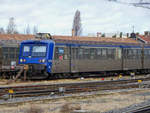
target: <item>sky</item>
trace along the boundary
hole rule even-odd
[[[83,32],[82,30],[82,35],[95,34],[98,32],[107,33],[123,32],[125,33],[132,32],[134,27],[135,32],[139,32],[142,33],[147,30],[150,31],[150,9],[146,9],[123,4],[118,4],[114,2],[110,2],[106,0],[0,0],[0,27],[4,27],[6,29],[10,17],[14,17],[17,29],[19,32],[24,33],[24,29],[29,25],[32,31],[34,25],[38,27],[38,32],[48,32],[52,34],[53,35],[71,35],[71,31],[73,22],[74,15],[76,10],[79,10],[81,14],[81,21]],[[131,1],[133,2],[138,0],[120,0],[123,1]]]

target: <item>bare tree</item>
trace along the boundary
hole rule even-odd
[[[28,23],[26,30],[25,31],[26,34],[31,34],[30,29],[30,27]]]
[[[33,34],[35,35],[38,31],[38,27],[36,26],[34,26],[33,29]]]
[[[17,32],[16,27],[15,20],[12,16],[9,20],[9,21],[6,31],[8,34],[18,34],[18,30]]]
[[[5,34],[5,31],[3,27],[1,27],[0,30],[0,34]]]
[[[81,20],[80,15],[80,11],[78,9],[75,13],[75,14],[73,22],[73,28],[72,28],[74,32],[75,37],[76,36],[80,36],[82,32]]]

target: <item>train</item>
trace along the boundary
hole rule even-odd
[[[22,40],[36,39],[33,37],[35,37],[34,35],[30,35],[16,34],[0,34],[0,78],[4,78],[11,79],[15,77],[20,70],[20,69],[24,67],[24,66],[18,64],[19,58],[19,54],[20,44]]]
[[[20,69],[20,66],[18,65],[19,55],[19,47],[20,41],[14,40],[1,40],[0,43],[0,76],[6,78],[10,77],[11,75],[15,75],[17,71],[21,70]]]
[[[81,76],[85,76],[93,74],[99,74],[99,76],[104,75],[109,75],[123,73],[128,74],[132,72],[139,73],[150,73],[150,45],[141,43],[135,40],[125,39],[101,38],[99,37],[95,38],[79,37],[75,37],[71,36],[65,37],[57,36],[60,38],[54,38],[49,34],[44,34],[40,33],[37,37],[44,37],[39,40],[28,40],[21,42],[20,46],[19,59],[19,64],[28,67],[27,75],[32,78],[37,77],[41,78],[54,77],[60,77]],[[120,40],[118,41],[112,41],[114,40]]]

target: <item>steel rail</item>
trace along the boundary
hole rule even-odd
[[[49,95],[53,94],[57,95],[66,94],[78,93],[85,92],[99,91],[104,90],[109,90],[122,89],[137,88],[139,87],[141,83],[138,83],[138,80],[140,79],[132,79],[130,80],[125,80],[107,81],[101,81],[91,82],[73,83],[56,84],[36,85],[18,86],[12,87],[14,86],[8,87],[0,87],[0,98],[6,97],[4,96],[6,95],[10,95],[14,97],[34,96],[41,95]],[[141,78],[140,80],[146,81],[150,80],[150,78]]]
[[[114,85],[116,83],[117,84],[121,82],[122,83],[128,83],[137,82],[139,80],[145,81],[149,81],[150,79],[150,77],[146,77],[148,78],[142,78],[134,79],[120,80],[106,81],[92,81],[88,82],[90,81],[86,82],[82,82],[68,83],[62,83],[48,84],[41,84],[29,85],[15,86],[2,86],[1,85],[0,90],[5,89],[11,89],[16,88],[14,89],[18,88],[17,89],[21,88],[19,89],[26,88],[31,87],[29,88],[34,87],[32,88],[37,87],[55,87],[56,85],[56,87],[60,86],[64,86],[73,85],[71,86],[75,85],[76,87],[76,84],[81,85],[96,84],[97,85],[98,84],[102,84],[100,85],[108,83],[106,84],[109,84],[113,83]]]

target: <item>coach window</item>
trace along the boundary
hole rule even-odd
[[[22,52],[23,56],[29,56],[30,48],[30,46],[24,46],[23,49],[23,54]]]
[[[144,53],[145,60],[147,57],[147,50],[145,48]]]
[[[90,59],[90,49],[88,48],[84,48],[83,57],[85,59]]]
[[[56,47],[55,50],[54,59],[57,60],[58,58],[58,47]]]
[[[149,59],[150,57],[150,49],[147,49],[147,59]]]
[[[64,47],[64,60],[70,59],[69,58],[68,53],[71,54],[69,53],[70,49],[68,47]]]
[[[150,49],[148,49],[148,57],[150,60]]]
[[[15,58],[15,54],[11,53],[10,55],[10,59],[14,59]]]
[[[3,47],[3,52],[8,52],[8,47]]]
[[[107,52],[107,57],[110,59],[114,59],[114,49],[108,49]]]
[[[121,48],[118,48],[118,59],[121,59],[122,55],[122,51]]]
[[[107,56],[107,49],[106,48],[102,48],[102,59],[108,59],[106,58]]]
[[[72,48],[71,55],[72,55],[72,59],[77,59],[77,48]]]
[[[115,59],[116,51],[115,47],[113,50],[112,48],[112,53],[113,57],[111,58]]]
[[[55,59],[63,60],[64,58],[64,48],[62,47],[56,47],[55,52]]]
[[[78,48],[72,48],[72,53],[71,51],[72,57],[72,59],[78,59]]]
[[[9,55],[8,57],[9,53],[8,55],[9,51],[8,53],[8,47],[5,47],[2,49],[3,53],[3,57],[4,59],[8,59]]]
[[[75,51],[76,55],[75,53],[75,58],[78,59],[79,59],[78,54],[78,50],[80,49],[76,48]]]
[[[135,49],[132,50],[133,52],[132,58],[135,59],[137,58],[137,50]]]
[[[32,56],[35,57],[45,57],[46,55],[46,46],[44,45],[36,45],[32,47]]]
[[[123,50],[123,56],[126,60],[127,58],[127,49],[125,47]]]
[[[141,49],[137,49],[137,58],[139,58],[140,60],[141,56]]]
[[[8,59],[9,56],[8,53],[3,53],[3,57],[4,59]]]
[[[127,54],[126,53],[127,59],[130,59],[130,51],[131,50],[127,49],[126,48]]]
[[[10,59],[14,59],[15,57],[15,47],[11,48],[9,48],[10,54]]]
[[[23,51],[25,52],[29,52],[30,51],[30,47],[28,46],[24,46]]]
[[[127,59],[128,59],[128,51],[125,47],[124,49],[124,53],[122,54],[124,54],[124,58]]]
[[[72,51],[71,54],[72,59],[75,59],[75,53],[76,55],[75,50],[75,48],[72,48],[71,51]]]
[[[83,57],[83,50],[84,49],[80,48],[78,54],[79,59],[82,59]]]
[[[147,48],[146,52],[147,51],[146,53],[148,54],[146,55],[148,60],[149,55],[149,50]]]
[[[136,49],[136,58],[138,59],[139,58],[138,49]]]
[[[15,53],[15,48],[13,47],[8,49],[10,50],[9,51],[13,53],[14,51]]]
[[[96,53],[97,49],[95,48],[91,48],[90,51],[90,59],[95,59],[96,57],[96,55],[97,51]]]
[[[19,54],[19,48],[16,48],[16,56],[14,57],[18,58]]]
[[[148,57],[148,49],[145,49],[144,51],[144,55],[147,60]]]
[[[126,48],[125,51],[125,58],[128,59],[129,59],[129,49]]]
[[[101,48],[97,48],[97,54],[96,59],[101,59],[102,53],[102,49]]]
[[[130,49],[126,50],[128,51],[128,59],[132,59],[132,54],[133,56],[132,51],[131,49]]]

